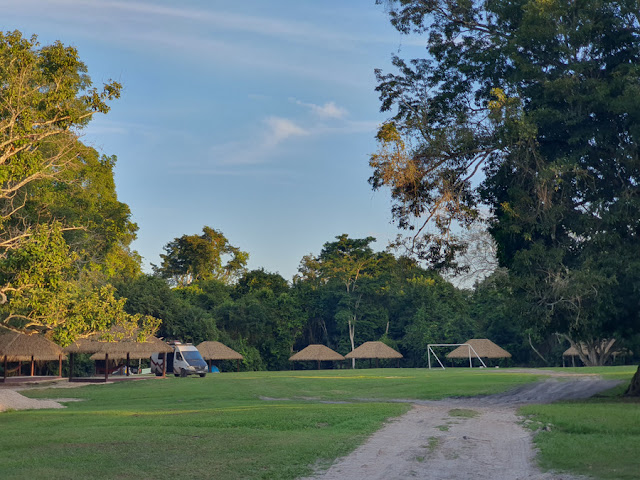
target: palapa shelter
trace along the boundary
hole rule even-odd
[[[494,359],[499,358],[511,358],[511,354],[488,339],[471,339],[466,342],[446,355],[447,358],[452,359],[456,359],[469,358],[470,366],[472,365],[472,352],[475,352],[474,357],[477,353],[477,357]],[[471,347],[470,349],[467,345]]]
[[[306,347],[302,350],[289,358],[289,361],[293,362],[300,361],[317,361],[318,370],[320,369],[322,361],[343,361],[345,357],[324,345],[314,344]]]
[[[158,352],[165,355],[173,351],[171,347],[161,340],[155,337],[148,337],[145,342],[136,342],[137,332],[127,335],[116,329],[115,335],[116,341],[101,340],[102,334],[94,334],[87,338],[78,340],[64,349],[69,354],[70,358],[69,381],[92,381],[90,380],[78,379],[73,377],[73,365],[74,355],[78,353],[94,354],[91,358],[95,360],[104,360],[105,364],[104,381],[108,381],[109,370],[108,365],[110,359],[126,359],[127,375],[129,375],[129,362],[132,357],[136,359],[149,357],[154,353]]]
[[[403,358],[403,355],[382,342],[378,341],[369,341],[364,343],[347,354],[344,358],[356,360],[357,359],[376,359],[376,368],[379,368],[379,359],[397,359],[399,364],[399,359]]]
[[[615,360],[616,356],[628,353],[628,350],[622,349],[612,350],[613,345],[616,343],[616,339],[603,339],[600,343],[594,346],[595,354],[597,355],[610,354]],[[575,357],[580,357],[580,352],[585,357],[591,360],[588,346],[584,342],[579,342],[574,346],[570,346],[563,354],[563,368],[565,365],[565,357],[571,357],[572,366],[575,367]],[[579,353],[575,346],[576,346],[581,350]]]
[[[243,356],[234,350],[218,341],[205,341],[196,346],[198,350],[204,359],[207,360],[209,367],[209,371],[211,371],[211,362],[218,360],[236,360],[237,370],[239,373],[239,365],[241,360],[243,360]]]
[[[31,376],[34,376],[34,361],[53,361],[57,360],[59,363],[59,376],[61,376],[61,369],[62,359],[66,357],[61,347],[40,334],[34,334],[28,335],[23,333],[11,332],[0,335],[0,356],[3,360],[4,372],[2,381],[5,382],[8,371],[8,362],[16,362],[31,361]]]

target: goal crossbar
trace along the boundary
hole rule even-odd
[[[469,367],[472,368],[472,352],[482,365],[482,366],[486,368],[486,365],[481,358],[470,344],[464,343],[466,344],[428,344],[428,366],[430,370],[432,368],[431,363],[431,354],[436,359],[442,369],[446,369],[436,354],[431,347],[453,347],[464,346],[468,347],[469,355]]]

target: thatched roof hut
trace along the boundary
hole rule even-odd
[[[324,345],[314,344],[306,347],[302,350],[289,358],[290,361],[341,361],[345,359],[345,357]]]
[[[298,361],[317,361],[318,369],[320,369],[322,361],[341,361],[345,359],[342,355],[329,348],[324,345],[314,344],[306,347],[302,350],[289,358],[289,361],[293,362]]]
[[[602,351],[609,351],[615,343],[617,339],[603,339],[596,347],[597,350]],[[578,356],[579,354],[578,350],[574,346],[570,346],[563,354],[563,356]],[[586,354],[588,350],[587,344],[580,342],[575,345],[580,347],[581,353]],[[616,351],[615,353],[620,353],[620,351]]]
[[[211,365],[212,361],[223,360],[236,360],[236,369],[239,373],[240,362],[244,357],[239,353],[218,341],[205,341],[196,346],[197,348],[204,359],[208,362],[210,372],[211,370]]]
[[[361,345],[345,356],[345,358],[362,359],[398,359],[403,358],[402,354],[380,341],[368,341]]]
[[[58,360],[61,356],[65,357],[62,348],[42,335],[38,334],[29,335],[15,332],[11,332],[0,335],[0,357],[6,357],[8,361],[14,362],[19,361],[30,361],[32,357],[36,360]]]
[[[475,351],[480,358],[510,358],[511,354],[488,339],[471,339],[464,343],[472,347],[472,352]],[[453,359],[468,358],[470,357],[469,349],[466,345],[462,345],[446,355],[447,358]]]
[[[70,354],[70,369],[69,380],[73,381],[73,354],[80,353],[88,353],[95,354],[90,357],[94,360],[127,359],[127,364],[130,358],[136,359],[147,358],[154,353],[170,353],[174,350],[163,341],[153,336],[147,338],[145,342],[137,342],[137,330],[129,334],[116,327],[110,332],[114,341],[102,340],[103,335],[99,333],[94,334],[87,338],[80,339],[65,348],[64,351]],[[105,382],[108,378],[108,368],[105,368]]]
[[[131,339],[124,340],[116,342],[99,342],[101,350],[95,353],[90,358],[94,360],[104,360],[107,353],[110,359],[122,359],[126,358],[135,359],[141,359],[150,357],[154,353],[169,353],[174,350],[165,342],[153,336],[148,338],[143,342],[137,342]]]
[[[592,351],[585,343],[581,342],[576,343],[575,346],[570,346],[563,354],[563,366],[565,366],[565,357],[571,357],[572,362],[572,366],[575,366],[575,357],[580,357],[580,354],[590,360],[595,361],[591,358],[595,350],[596,358],[598,355],[605,356],[608,360],[607,354],[615,359],[619,355],[629,354],[631,352],[627,349],[619,348],[613,349],[614,344],[616,343],[616,339],[612,338],[613,339],[604,339],[593,347]]]
[[[6,377],[8,372],[7,362],[14,362],[31,361],[31,376],[34,376],[34,361],[52,361],[57,360],[59,363],[59,376],[61,373],[61,365],[62,359],[66,357],[61,347],[51,341],[42,335],[38,334],[29,335],[15,332],[10,332],[0,335],[0,357],[3,361],[4,367],[3,381]]]
[[[243,360],[244,357],[239,353],[218,341],[206,341],[197,345],[197,349],[205,360]]]

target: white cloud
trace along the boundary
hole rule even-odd
[[[311,103],[306,103],[296,99],[292,99],[296,104],[307,108],[314,114],[322,118],[326,118],[339,119],[344,118],[348,113],[346,109],[337,105],[334,101],[327,102],[323,105],[318,105]]]
[[[265,119],[265,123],[270,127],[264,142],[265,146],[269,146],[274,147],[290,137],[308,135],[309,131],[301,127],[290,120],[285,118],[272,116]]]

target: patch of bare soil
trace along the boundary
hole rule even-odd
[[[412,401],[414,408],[406,414],[389,422],[352,453],[336,462],[327,470],[305,480],[388,480],[412,478],[442,480],[465,480],[470,479],[493,480],[575,480],[580,477],[563,474],[541,472],[534,462],[535,452],[532,440],[533,434],[522,426],[522,419],[515,414],[518,404],[547,403],[560,400],[587,398],[615,386],[619,382],[590,378],[561,381],[554,379],[524,386],[504,394],[472,398],[460,398],[437,401]]]
[[[35,409],[58,408],[66,408],[62,403],[66,403],[78,401],[83,399],[71,398],[33,399],[26,397],[18,392],[25,390],[30,390],[54,388],[77,388],[89,384],[81,383],[72,383],[65,380],[64,381],[56,380],[58,381],[44,382],[37,384],[29,384],[3,385],[0,389],[0,412],[7,410],[20,410]]]
[[[30,409],[57,408],[65,408],[57,401],[49,399],[30,399],[11,389],[2,389],[0,392],[0,411],[11,409],[15,410]]]

